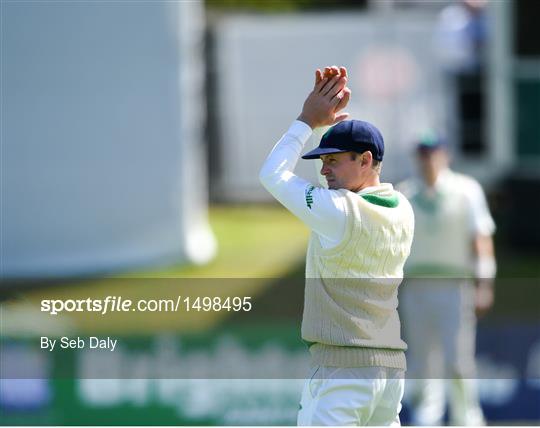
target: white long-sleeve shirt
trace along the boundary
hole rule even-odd
[[[332,248],[339,244],[345,232],[346,220],[346,202],[344,196],[338,191],[315,186],[309,181],[294,174],[294,169],[305,145],[313,131],[308,125],[301,121],[296,120],[276,144],[264,163],[259,176],[261,182],[264,186],[276,199],[301,220],[313,231],[318,235],[322,248]],[[361,195],[392,188],[391,184],[382,184],[378,186],[368,187],[357,193]]]
[[[471,177],[447,169],[441,171],[434,186],[429,188],[422,180],[417,178],[407,180],[400,185],[400,189],[411,202],[417,219],[417,224],[411,254],[407,263],[407,270],[410,275],[440,275],[468,276],[475,271],[474,263],[475,259],[472,242],[478,236],[491,236],[495,230],[495,224],[489,210],[485,195],[479,183]],[[443,245],[444,251],[440,250]]]
[[[304,123],[295,121],[276,145],[266,160],[260,173],[260,181],[274,197],[313,230],[306,256],[306,280],[304,310],[302,325],[302,339],[313,344],[310,348],[314,364],[341,367],[378,366],[405,369],[404,343],[400,338],[399,318],[397,312],[397,289],[403,275],[403,266],[410,250],[414,226],[413,212],[407,200],[389,184],[374,186],[355,193],[343,189],[333,190],[315,186],[310,182],[295,175],[293,171],[305,145],[313,131]]]

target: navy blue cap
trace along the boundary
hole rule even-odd
[[[324,134],[318,147],[302,156],[303,159],[316,159],[323,155],[351,151],[361,153],[367,151],[371,152],[375,160],[382,161],[384,153],[384,143],[383,138],[379,130],[373,125],[367,122],[356,120],[348,120],[340,122],[331,128]]]
[[[432,131],[428,131],[421,135],[417,143],[417,147],[416,147],[418,151],[431,151],[446,148],[446,141],[439,135]]]

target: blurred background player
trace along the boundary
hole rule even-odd
[[[485,313],[493,304],[493,280],[496,270],[492,237],[495,227],[482,188],[476,180],[448,169],[449,157],[444,140],[433,134],[426,134],[420,140],[416,150],[420,179],[412,179],[402,184],[401,189],[411,202],[415,215],[415,231],[411,254],[406,266],[407,281],[400,291],[400,306],[405,336],[409,347],[408,352],[409,383],[406,394],[414,407],[412,421],[414,425],[442,425],[445,408],[445,379],[449,379],[450,423],[457,425],[481,425],[485,423],[478,399],[475,382],[475,360],[476,316]]]

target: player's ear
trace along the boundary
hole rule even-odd
[[[362,167],[371,167],[373,161],[373,157],[371,152],[370,151],[366,151],[362,153],[360,157],[360,163]]]

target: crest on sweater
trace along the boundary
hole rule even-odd
[[[312,193],[315,188],[313,185],[306,187],[305,197],[306,203],[306,205],[310,210],[313,204],[313,198]]]

